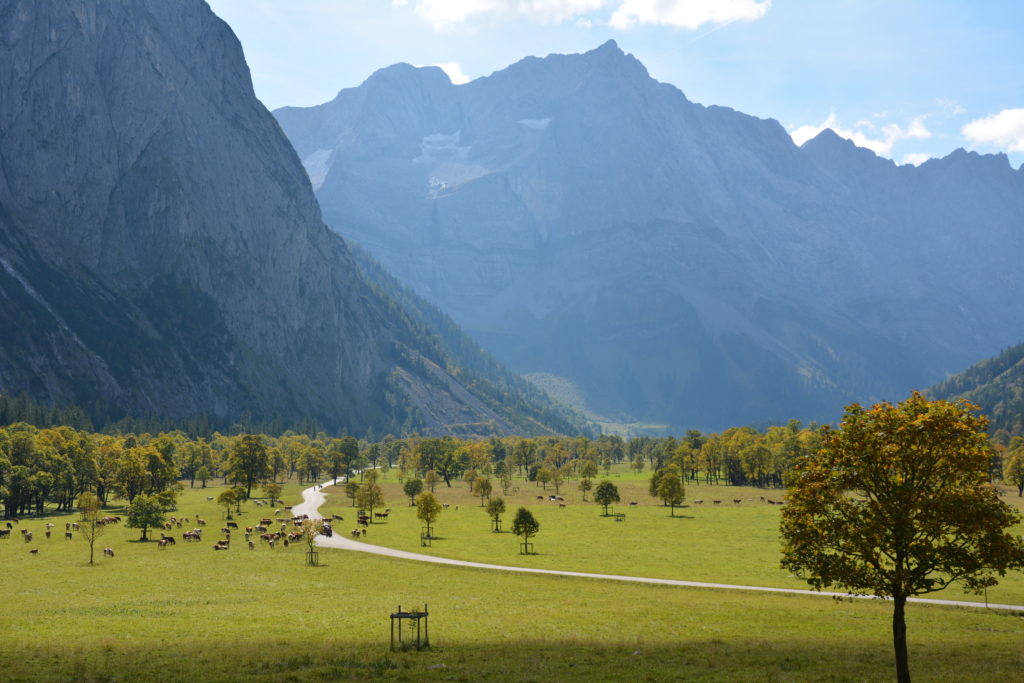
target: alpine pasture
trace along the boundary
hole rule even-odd
[[[335,680],[339,679],[450,680],[885,680],[891,676],[890,609],[875,600],[837,601],[825,597],[682,588],[441,566],[321,548],[319,567],[306,567],[302,545],[248,548],[241,535],[274,509],[244,502],[228,552],[213,551],[225,519],[215,500],[222,487],[185,489],[174,516],[207,519],[202,542],[182,542],[180,528],[168,531],[178,542],[161,550],[156,542],[138,542],[139,530],[110,524],[97,541],[97,564],[89,567],[86,542],[57,533],[78,515],[24,518],[0,547],[7,599],[0,617],[0,663],[6,680]],[[560,488],[566,507],[547,499],[554,491],[517,479],[506,498],[505,530],[519,505],[529,506],[541,524],[535,555],[519,556],[513,534],[492,532],[485,512],[463,482],[437,486],[434,493],[449,506],[440,514],[431,547],[420,547],[418,520],[393,471],[380,478],[390,512],[387,520],[371,524],[362,542],[484,562],[597,572],[799,588],[804,585],[778,568],[778,507],[759,500],[781,492],[721,486],[688,486],[686,505],[671,512],[648,494],[646,476],[622,472],[611,476],[623,499],[612,510],[627,513],[624,522],[601,516],[601,506],[583,502],[573,483]],[[914,604],[909,611],[914,674],[926,680],[1002,680],[1015,678],[1024,664],[1024,613]],[[429,604],[431,649],[423,652],[389,652],[389,612]],[[328,487],[324,515],[341,515],[336,534],[355,528],[355,510],[341,487]],[[992,602],[1024,604],[1024,576],[1007,576],[987,597]],[[286,506],[300,502],[300,485],[291,482],[283,489]],[[948,590],[936,598],[981,600]],[[20,527],[34,531],[31,544],[20,539]],[[47,520],[56,526],[49,540],[44,535]],[[113,559],[101,555],[103,546],[115,549]]]

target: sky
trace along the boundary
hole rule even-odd
[[[357,86],[377,69],[399,62],[442,66],[455,83],[489,75],[529,55],[584,52],[614,38],[623,51],[634,54],[657,80],[673,84],[700,104],[727,106],[751,115],[778,120],[799,144],[826,127],[897,163],[919,163],[961,147],[983,153],[1005,153],[1016,169],[1024,160],[1024,0],[207,0],[214,11],[231,26],[243,46],[258,97],[269,108],[316,105],[331,100],[341,89]]]

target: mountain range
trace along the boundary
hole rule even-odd
[[[898,166],[827,130],[799,147],[778,122],[690,101],[678,88],[651,78],[642,64],[611,41],[585,54],[529,57],[489,76],[455,86],[440,68],[393,64],[318,107],[278,109],[273,113],[299,154],[330,227],[363,247],[416,293],[433,302],[512,369],[578,400],[579,407],[611,421],[706,429],[795,418],[832,422],[847,402],[902,398],[913,388],[924,388],[1024,337],[1024,297],[1020,296],[1024,250],[1024,170],[1012,168],[1005,156],[961,151],[915,166]]]
[[[582,422],[476,349],[464,363],[458,354],[472,346],[456,329],[443,338],[431,330],[444,327],[446,319],[402,306],[380,283],[368,281],[342,238],[325,227],[306,172],[272,115],[257,101],[238,39],[202,0],[0,0],[0,330],[0,392],[25,395],[50,405],[82,405],[99,424],[127,415],[157,415],[170,419],[208,416],[215,426],[241,418],[294,424],[309,419],[332,431],[359,435],[416,430],[454,434],[577,432]]]

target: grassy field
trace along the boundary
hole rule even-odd
[[[87,549],[82,539],[42,538],[43,520],[24,520],[21,526],[37,532],[31,546],[16,538],[0,542],[0,560],[7,599],[0,615],[0,668],[4,680],[227,680],[293,681],[383,678],[393,680],[746,680],[884,680],[892,678],[889,606],[875,601],[837,602],[824,598],[676,588],[443,567],[340,551],[321,551],[322,567],[306,568],[301,547],[247,550],[239,543],[227,552],[213,552],[221,510],[205,499],[219,489],[185,491],[178,514],[209,518],[205,541],[158,550],[154,543],[137,543],[138,531],[111,527],[98,545],[115,547],[116,557],[87,566]],[[911,669],[920,680],[1013,680],[1024,666],[1024,615],[915,605],[908,609]],[[389,611],[425,603],[431,608],[431,651],[389,653]],[[434,552],[455,544],[455,519],[487,532],[485,513],[460,502],[460,510],[442,513]],[[518,559],[512,535],[501,534],[502,561],[537,561],[558,554],[554,517],[547,517],[538,540],[539,556]],[[403,524],[396,513],[391,522],[372,527],[368,540],[377,541]],[[266,509],[248,505],[239,523],[253,523]],[[643,516],[634,507],[623,524],[597,518],[596,523],[625,527]],[[298,503],[298,485],[287,486],[286,500]],[[633,543],[628,552],[645,556],[645,544]],[[665,520],[666,524],[694,524],[698,518]],[[646,561],[634,560],[634,573],[642,573]],[[668,511],[651,507],[652,522]],[[395,496],[390,506],[398,514],[401,499]],[[544,510],[550,516],[571,509]]]
[[[517,479],[514,485],[519,491],[504,497],[508,509],[503,520],[506,533],[492,533],[487,513],[462,481],[436,487],[435,495],[450,507],[442,512],[434,528],[436,539],[429,548],[420,547],[420,524],[393,471],[381,479],[391,513],[387,521],[372,525],[365,540],[379,545],[440,556],[498,564],[710,582],[806,589],[808,584],[780,570],[779,508],[760,499],[782,499],[782,491],[710,485],[687,485],[687,507],[677,508],[673,519],[669,509],[648,494],[648,475],[623,472],[609,479],[618,486],[622,502],[613,506],[615,512],[626,512],[626,519],[620,523],[602,515],[602,508],[591,502],[584,503],[575,480],[561,487],[565,508],[547,498],[555,490]],[[536,555],[519,555],[519,538],[508,532],[517,507],[527,506],[541,524],[540,534],[534,539]],[[1000,585],[988,591],[988,601],[1024,605],[1024,573],[1015,572],[1001,579]],[[329,487],[324,513],[338,513],[353,521],[351,502],[340,488]],[[929,597],[954,600],[985,601],[985,597],[951,589]],[[1021,498],[1006,496],[1005,501],[1021,509]]]

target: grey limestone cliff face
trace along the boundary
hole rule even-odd
[[[415,423],[410,392],[442,371],[402,312],[364,282],[343,240],[324,225],[305,170],[273,117],[256,99],[238,40],[201,0],[0,0],[0,326],[0,390],[58,403],[78,403],[115,417],[125,413],[180,418],[203,414],[227,421],[246,413],[257,419],[318,419],[322,425],[358,433]],[[419,427],[442,430],[446,418],[509,425],[487,408],[453,397],[453,411],[424,417]]]
[[[651,79],[641,63],[611,42],[585,54],[530,57],[490,76],[455,87],[437,68],[387,67],[318,108],[283,108],[274,113],[311,175],[328,224],[365,247],[421,294],[438,304],[514,369],[570,378],[596,413],[685,427],[721,428],[732,424],[792,418],[833,420],[846,402],[902,397],[1022,337],[1024,326],[1019,260],[1024,253],[1024,172],[1011,169],[1005,157],[959,152],[917,167],[899,167],[826,131],[800,148],[777,122],[691,102],[677,88]]]

